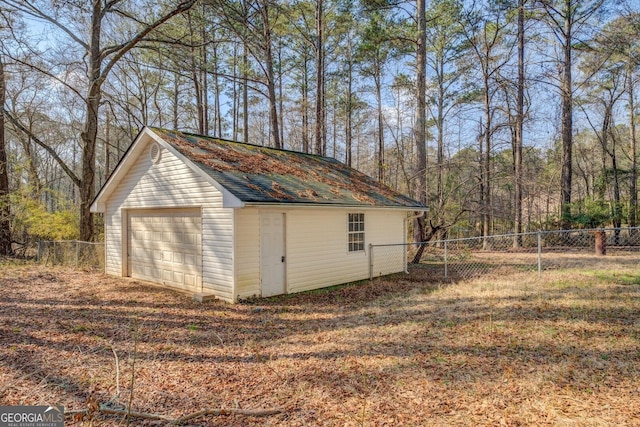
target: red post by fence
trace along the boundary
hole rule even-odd
[[[595,254],[598,256],[602,256],[606,255],[606,232],[603,230],[596,230],[595,233]]]

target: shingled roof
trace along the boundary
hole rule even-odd
[[[149,128],[160,138],[174,148],[241,201],[247,203],[277,203],[326,205],[364,207],[384,207],[425,209],[424,205],[387,187],[364,174],[355,170],[332,158],[303,153],[223,140],[204,136],[157,128]]]

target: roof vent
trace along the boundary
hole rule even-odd
[[[150,148],[150,158],[152,162],[152,163],[156,164],[160,161],[161,155],[161,148],[159,144],[157,143],[153,143]]]

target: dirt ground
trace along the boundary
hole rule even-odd
[[[636,261],[622,264],[600,264],[597,269],[575,268],[544,274],[541,280],[533,273],[504,274],[456,283],[444,283],[424,271],[327,290],[232,305],[220,302],[196,303],[186,295],[137,282],[82,271],[0,263],[0,405],[60,404],[68,411],[90,411],[68,416],[65,425],[124,426],[124,415],[96,411],[96,404],[120,412],[131,403],[131,411],[159,415],[173,419],[207,409],[223,409],[237,412],[275,410],[269,415],[259,417],[242,414],[213,413],[189,420],[185,426],[276,426],[545,426],[640,426],[640,270]],[[168,421],[132,418],[129,425],[168,425]]]

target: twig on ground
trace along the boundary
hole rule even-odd
[[[131,412],[134,396],[135,374],[135,365],[137,353],[138,335],[138,316],[136,315],[134,319],[133,337],[134,337],[132,361],[131,364],[131,374],[130,389],[129,402],[127,406],[127,411],[125,415],[126,419],[126,425],[129,426],[131,416]]]
[[[187,421],[204,416],[211,415],[215,416],[232,415],[238,415],[256,417],[264,417],[278,414],[284,411],[282,409],[277,408],[273,409],[259,410],[235,409],[207,409],[183,416],[172,421],[171,424],[178,425],[182,424]]]
[[[161,421],[165,421],[172,425],[181,425],[188,421],[205,416],[220,416],[235,415],[253,417],[265,417],[275,415],[283,412],[284,410],[280,408],[265,409],[261,410],[210,408],[195,412],[175,419],[168,416],[153,413],[137,412],[133,412],[127,409],[116,409],[110,408],[100,405],[96,412],[108,415],[123,415],[132,418]],[[88,409],[76,410],[65,411],[65,415],[85,415],[89,413]]]
[[[120,378],[119,359],[114,347],[112,343],[108,342],[115,359],[116,377],[116,395],[111,400],[115,400],[119,398],[121,394],[120,385]]]

